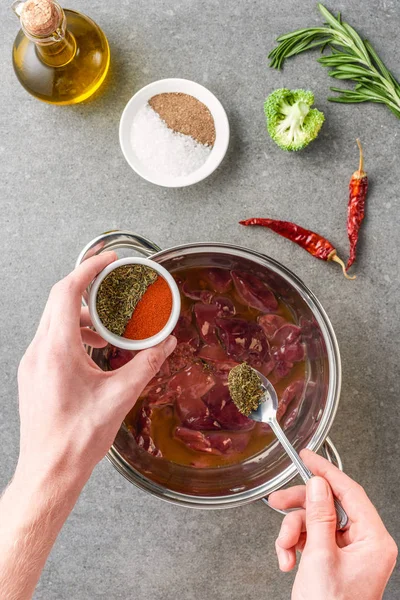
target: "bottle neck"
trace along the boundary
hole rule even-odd
[[[67,21],[65,13],[59,4],[54,1],[53,5],[56,17],[53,26],[50,31],[46,31],[44,35],[33,32],[28,23],[24,22],[23,14],[21,20],[21,26],[24,33],[31,41],[35,43],[39,57],[45,64],[54,67],[58,67],[63,66],[71,61],[75,55],[76,51],[76,41],[74,37],[67,29]]]
[[[76,51],[76,41],[73,35],[66,30],[64,36],[60,39],[51,43],[44,45],[36,41],[37,52],[42,61],[46,64],[53,67],[60,67],[66,65],[74,58]]]

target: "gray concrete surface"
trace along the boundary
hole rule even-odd
[[[387,109],[376,105],[343,106],[327,103],[330,79],[312,54],[290,61],[282,74],[268,69],[266,58],[277,34],[319,22],[314,0],[249,1],[185,0],[92,1],[70,0],[68,7],[87,12],[105,29],[112,49],[112,70],[106,86],[93,102],[68,108],[46,106],[28,95],[14,77],[10,50],[19,25],[5,2],[1,7],[0,163],[1,207],[0,363],[1,399],[0,443],[2,450],[0,482],[3,487],[12,475],[18,452],[18,423],[16,373],[19,359],[33,335],[51,285],[70,270],[81,247],[100,232],[119,227],[134,229],[165,247],[192,241],[224,241],[261,250],[293,269],[319,297],[336,329],[343,360],[343,386],[341,403],[332,432],[348,473],[364,485],[393,535],[400,541],[398,510],[399,470],[399,283],[398,256],[400,123]],[[236,510],[204,513],[173,507],[136,490],[103,461],[95,472],[56,543],[34,598],[38,600],[74,599],[197,600],[289,599],[293,576],[279,573],[273,547],[281,518],[258,502]],[[229,153],[219,170],[205,182],[188,189],[164,190],[137,178],[123,159],[118,142],[118,123],[123,107],[136,90],[154,80],[172,76],[189,78],[207,86],[223,101],[233,129]],[[357,164],[356,136],[362,138],[371,182],[367,220],[363,229],[356,283],[344,280],[338,267],[320,262],[269,232],[239,228],[237,220],[256,215],[294,220],[329,236],[346,256],[347,240],[345,225],[348,181]],[[263,99],[270,90],[282,86],[314,89],[317,106],[325,112],[326,122],[317,142],[298,155],[286,154],[273,144],[264,130]],[[370,40],[398,77],[400,6],[396,0],[338,0],[329,7],[340,11]],[[399,572],[390,581],[385,599],[398,599]]]

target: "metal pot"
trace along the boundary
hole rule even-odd
[[[305,341],[307,355],[309,359],[306,391],[298,410],[296,418],[286,432],[290,440],[298,450],[305,447],[317,451],[322,447],[327,457],[341,468],[341,461],[333,444],[327,437],[335,416],[339,401],[341,382],[341,368],[338,344],[331,324],[324,310],[314,295],[292,272],[276,261],[262,254],[244,248],[222,244],[200,243],[178,246],[163,251],[152,242],[134,233],[123,231],[112,231],[99,236],[85,247],[77,260],[77,264],[95,253],[113,249],[121,256],[140,254],[151,257],[172,272],[177,269],[198,266],[218,266],[249,271],[264,280],[289,306],[296,320],[307,323],[310,332]],[[216,469],[198,469],[178,465],[161,458],[155,458],[140,448],[123,424],[108,455],[109,460],[122,475],[135,485],[160,498],[173,503],[198,508],[209,509],[235,507],[263,498],[272,492],[284,486],[296,476],[296,470],[277,441],[273,443],[261,453],[241,463]],[[103,368],[107,368],[106,350],[87,349],[96,363]]]

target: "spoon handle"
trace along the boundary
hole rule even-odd
[[[271,419],[269,423],[276,436],[296,467],[305,484],[315,475],[308,469],[286,436],[276,419]],[[337,529],[339,530],[344,528],[348,522],[348,518],[347,514],[338,500],[334,497],[334,502],[337,518]]]

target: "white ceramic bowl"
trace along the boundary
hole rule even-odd
[[[89,310],[93,324],[97,332],[109,343],[119,348],[134,351],[145,349],[159,344],[171,334],[179,318],[181,303],[179,290],[171,274],[162,266],[156,262],[145,258],[133,257],[127,257],[115,261],[106,267],[96,278],[92,284],[90,289],[88,302]],[[97,294],[100,286],[102,282],[108,274],[117,268],[126,265],[138,265],[136,264],[145,265],[153,269],[167,281],[172,294],[172,310],[168,321],[164,328],[154,336],[141,340],[130,340],[117,335],[111,332],[104,326],[99,317],[96,306]]]
[[[146,86],[137,92],[130,100],[123,111],[120,122],[119,133],[120,145],[126,160],[133,170],[149,182],[166,187],[182,187],[194,184],[206,178],[219,166],[225,155],[228,147],[230,134],[228,118],[220,101],[207,89],[201,85],[189,80],[172,78],[156,81]],[[216,140],[208,158],[202,166],[188,175],[179,177],[166,176],[162,174],[158,177],[148,171],[138,158],[132,146],[131,139],[132,124],[137,112],[155,95],[163,93],[175,93],[186,93],[196,98],[207,106],[213,116],[216,132]]]

